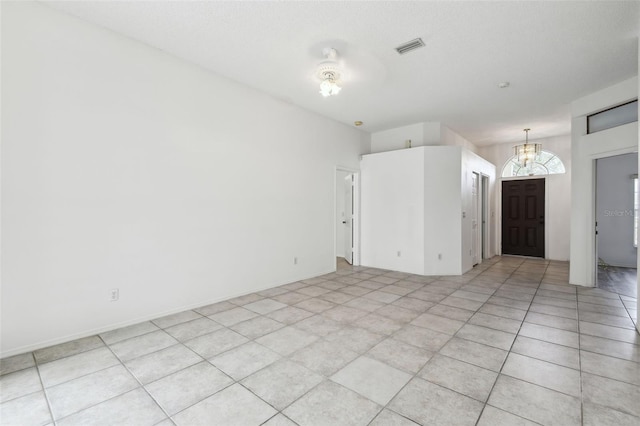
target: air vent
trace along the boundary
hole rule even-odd
[[[421,38],[417,38],[401,45],[397,47],[396,46],[396,51],[400,54],[404,54],[416,49],[426,46],[425,45]]]

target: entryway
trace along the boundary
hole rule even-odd
[[[472,172],[472,195],[471,218],[471,253],[474,267],[487,258],[489,250],[488,245],[489,244],[488,237],[488,217],[489,195],[489,177],[476,172]]]
[[[336,270],[345,265],[359,265],[358,243],[359,239],[359,225],[358,221],[359,215],[359,196],[358,191],[359,173],[355,170],[344,168],[336,167],[335,178],[335,244]]]
[[[545,258],[545,179],[522,179],[519,180],[502,181],[502,254]]]
[[[637,152],[600,158],[596,160],[596,255],[597,263],[596,286],[605,290],[612,291],[626,296],[637,297],[637,241],[636,220],[638,181],[638,157]]]

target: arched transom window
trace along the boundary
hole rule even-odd
[[[515,155],[507,161],[502,171],[502,177],[530,176],[537,175],[560,174],[565,172],[565,168],[563,162],[554,154],[548,151],[542,150],[538,159],[530,164],[526,168],[519,164]]]

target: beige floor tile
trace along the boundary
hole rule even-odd
[[[313,371],[326,377],[330,376],[353,360],[358,357],[358,353],[351,350],[339,343],[335,343],[323,340],[320,340],[312,344],[293,353],[289,358],[299,364]]]
[[[239,384],[235,384],[205,399],[174,416],[173,419],[178,426],[210,425],[214,424],[227,425],[259,425],[277,414],[276,410]]]
[[[200,362],[204,359],[180,343],[168,348],[125,362],[126,366],[129,370],[142,384],[146,384]]]
[[[28,369],[15,372],[0,377],[0,402],[5,402],[35,392],[42,390],[42,385],[36,368],[33,367]]]
[[[52,387],[46,390],[47,395],[55,421],[95,405],[139,387],[138,383],[126,370],[123,366],[119,365],[90,374]]]
[[[411,324],[443,333],[453,335],[465,324],[464,322],[443,317],[429,313],[423,313],[411,322]]]
[[[1,359],[0,360],[0,376],[35,366],[35,360],[32,352],[28,352],[30,353],[21,354]]]
[[[441,354],[481,367],[497,372],[501,369],[508,352],[494,347],[455,337],[448,341],[440,351]]]
[[[507,358],[501,373],[524,381],[538,385],[579,398],[581,393],[580,371],[522,355],[511,353]]]
[[[475,425],[484,405],[478,401],[437,385],[415,377],[399,393],[387,407],[419,424],[450,425]]]
[[[246,387],[261,398],[277,409],[282,410],[304,394],[322,382],[325,379],[320,375],[294,362],[284,359],[274,363],[242,380],[242,385]]]
[[[0,404],[0,422],[4,425],[45,425],[52,424],[52,419],[46,399],[42,391],[38,391]]]
[[[640,401],[640,387],[619,381],[587,373],[582,373],[583,393],[583,400],[587,402],[600,405],[638,417],[640,417],[640,404],[637,403]]]
[[[429,361],[419,373],[419,377],[431,382],[455,391],[480,401],[485,402],[497,378],[498,373],[436,353]]]
[[[223,328],[223,326],[208,318],[201,318],[195,320],[176,325],[165,329],[165,331],[180,342],[184,342],[200,336],[214,332]]]
[[[431,352],[436,352],[449,341],[452,337],[451,335],[411,325],[407,325],[392,336],[395,339],[424,349]]]
[[[382,408],[377,404],[342,386],[330,381],[325,381],[288,407],[282,412],[300,426],[333,426],[337,425],[348,426],[354,426],[367,425],[378,413]]]
[[[185,311],[159,318],[152,321],[155,325],[163,329],[179,324],[197,319],[202,318],[202,315],[194,311]]]
[[[291,326],[289,326],[268,334],[257,339],[256,342],[266,347],[283,356],[287,356],[300,349],[314,342],[320,338],[312,333],[305,332]]]
[[[377,360],[365,356],[357,358],[332,376],[331,380],[383,406],[387,404],[411,378],[411,375],[390,366]]]
[[[91,350],[43,364],[39,366],[39,371],[42,382],[45,387],[50,387],[100,370],[120,364],[120,360],[106,347],[101,347],[96,349]]]
[[[171,415],[175,414],[184,409],[189,407],[232,384],[235,381],[229,377],[212,365],[207,362],[201,362],[162,378],[145,386],[147,390],[160,405]]]
[[[515,415],[488,405],[486,405],[478,422],[477,426],[534,426],[538,424]]]
[[[582,371],[609,378],[629,383],[640,387],[640,363],[620,359],[586,351],[581,351],[580,354]]]
[[[249,342],[221,354],[211,359],[210,362],[219,369],[231,377],[236,380],[240,380],[280,359],[281,356],[267,348],[254,342]]]
[[[529,338],[522,336],[518,336],[512,348],[512,353],[515,353],[538,359],[574,369],[580,369],[580,361],[578,349]]]
[[[93,349],[104,346],[103,340],[97,336],[88,337],[37,350],[33,352],[35,359],[37,363],[43,363],[53,361],[65,357],[73,355]],[[152,325],[156,329],[158,328]]]
[[[565,394],[503,375],[500,375],[487,403],[495,407],[535,422],[547,425],[569,426],[573,425],[577,426],[581,425],[581,407],[580,400]]]
[[[142,426],[147,425],[154,425],[166,418],[165,414],[152,398],[141,388],[139,388],[119,396],[62,419],[62,420],[56,423],[61,426],[73,426],[71,425],[83,426],[93,424],[106,424],[104,419],[108,419],[109,424],[133,424]]]
[[[247,338],[229,329],[224,328],[214,332],[201,336],[200,336],[185,342],[185,345],[203,358],[208,359],[233,348],[248,342]]]
[[[637,426],[640,422],[640,418],[635,416],[606,407],[590,403],[584,403],[583,408],[583,426]]]

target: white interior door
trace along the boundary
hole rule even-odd
[[[479,176],[475,171],[472,175],[472,188],[471,229],[471,244],[473,265],[479,264],[479,258],[478,254],[479,250],[479,232],[480,230],[478,224],[479,220]]]
[[[354,189],[353,174],[350,174],[344,178],[344,198],[345,202],[344,206],[345,216],[344,220],[345,244],[344,258],[349,264],[353,264],[353,248],[354,210]]]

